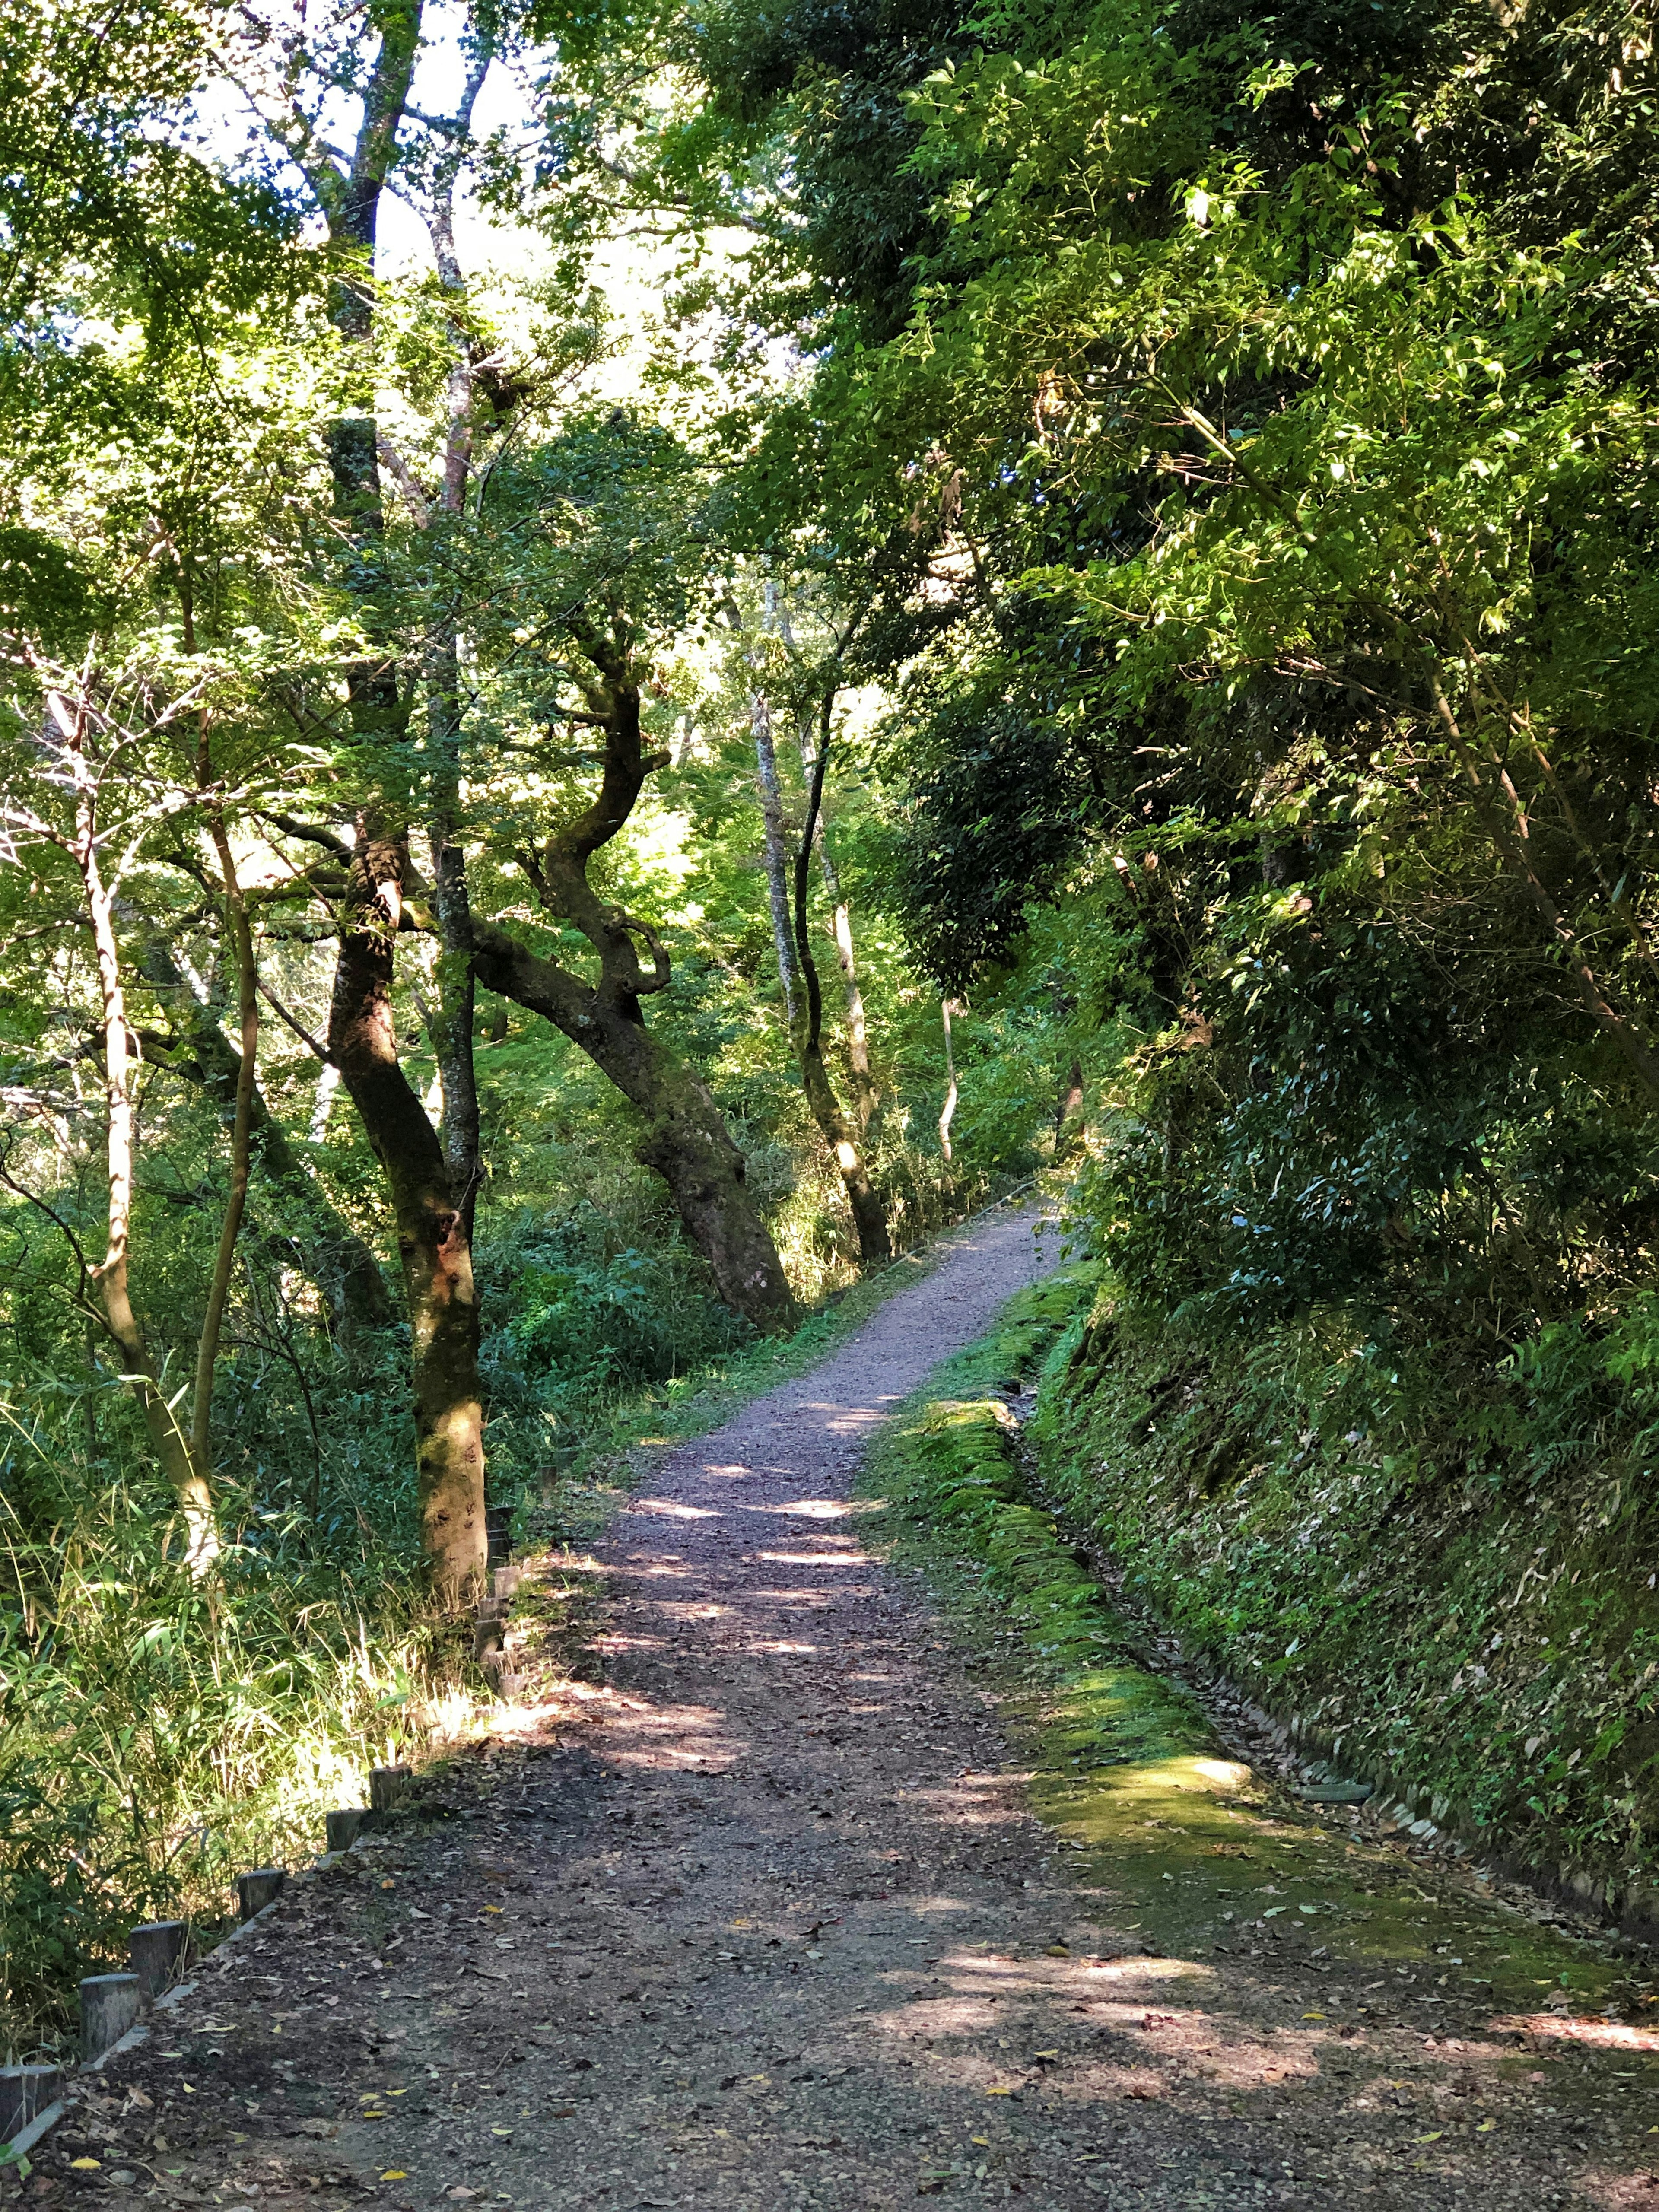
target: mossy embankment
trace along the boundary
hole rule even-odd
[[[939,1370],[871,1455],[866,1485],[886,1502],[880,1528],[896,1561],[921,1571],[1033,1756],[1035,1809],[1059,1832],[1074,1869],[1114,1927],[1194,1963],[1238,1948],[1326,1961],[1322,1972],[1358,1968],[1371,1978],[1335,1999],[1358,2013],[1417,2008],[1428,2026],[1454,2003],[1517,2014],[1548,2002],[1601,2003],[1628,1972],[1605,1947],[1576,1942],[1491,1899],[1467,1871],[1445,1883],[1401,1847],[1297,1802],[1285,1790],[1237,1762],[1194,1697],[1144,1663],[1144,1645],[1032,1484],[1032,1460],[1008,1401],[1048,1358],[1048,1402],[1042,1418],[1051,1462],[1064,1447],[1066,1392],[1093,1285],[1087,1269],[1066,1271],[1012,1300],[997,1329]]]
[[[1164,1330],[1137,1334],[1103,1291],[1053,1349],[1033,1429],[1044,1496],[1121,1566],[1125,1589],[1281,1720],[1295,1718],[1316,1745],[1517,1871],[1527,1869],[1645,1933],[1659,1913],[1659,1516],[1650,1473],[1591,1446],[1569,1450],[1544,1425],[1495,1437],[1485,1401],[1425,1396],[1379,1415],[1372,1381],[1304,1332],[1226,1351]]]

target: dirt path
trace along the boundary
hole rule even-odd
[[[44,2153],[31,2191],[229,2207],[469,2203],[553,2208],[886,2208],[932,2194],[1054,2207],[1459,2206],[1659,2203],[1635,2160],[1636,2113],[1558,2090],[1536,2051],[1453,2018],[1432,2039],[1401,2023],[1336,2028],[1319,1961],[1149,1956],[1057,1863],[1054,1837],[1029,1814],[992,1694],[973,1686],[916,1590],[866,1555],[851,1477],[872,1427],[1040,1267],[1029,1215],[992,1215],[813,1375],[762,1399],[715,1435],[676,1450],[616,1522],[600,1555],[612,1581],[601,1683],[575,1686],[534,1739],[458,1771],[405,1829],[291,1891],[253,1941],[243,1942]],[[1583,2063],[1650,2063],[1592,2051]]]

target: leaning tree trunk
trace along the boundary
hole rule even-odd
[[[378,836],[362,826],[352,862],[330,1020],[329,1044],[385,1176],[393,1210],[410,1320],[421,1533],[434,1594],[447,1604],[459,1604],[482,1579],[486,1559],[482,1403],[477,1371],[480,1318],[465,1223],[437,1133],[398,1063],[392,999],[393,946],[401,919],[406,853],[401,838]]]
[[[529,951],[507,931],[473,919],[474,969],[485,988],[544,1017],[580,1048],[640,1111],[647,1125],[635,1148],[636,1158],[666,1182],[686,1233],[708,1261],[722,1300],[761,1328],[774,1328],[789,1318],[793,1300],[772,1239],[747,1187],[744,1158],[703,1082],[641,1020],[632,995],[594,988],[561,967]]]
[[[640,1000],[666,988],[672,977],[667,953],[652,927],[602,900],[587,879],[588,863],[627,823],[647,775],[666,763],[667,755],[642,753],[639,686],[626,650],[577,611],[565,620],[596,675],[585,688],[588,710],[579,719],[604,733],[599,792],[580,815],[550,836],[538,851],[518,856],[544,908],[581,933],[599,958],[598,986],[532,954],[506,932],[473,918],[471,924],[475,974],[485,988],[542,1014],[582,1050],[644,1115],[647,1126],[635,1156],[666,1181],[686,1232],[708,1260],[722,1300],[763,1329],[776,1328],[791,1316],[793,1301],[771,1236],[747,1186],[744,1162],[706,1086],[643,1022]],[[641,969],[636,939],[650,949],[651,973]]]

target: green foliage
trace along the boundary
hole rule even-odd
[[[234,1498],[244,1519],[213,1589],[198,1588],[181,1571],[169,1508],[150,1486],[88,1452],[96,1433],[89,1407],[43,1376],[37,1390],[7,1405],[0,1545],[7,1595],[0,1600],[0,2038],[15,2057],[73,2039],[73,1985],[82,1976],[124,1966],[127,1929],[143,1917],[185,1916],[211,1929],[227,1919],[233,1878],[250,1864],[296,1863],[315,1853],[325,1810],[364,1799],[368,1766],[439,1741],[456,1717],[441,1702],[455,1661],[444,1632],[424,1620],[411,1559],[368,1547],[354,1523],[351,1555],[321,1553],[306,1516]]]
[[[1332,1317],[1218,1346],[1212,1334],[1137,1327],[1109,1288],[1050,1372],[1036,1427],[1047,1492],[1124,1562],[1129,1587],[1274,1709],[1300,1715],[1348,1770],[1425,1791],[1446,1817],[1535,1860],[1590,1867],[1617,1899],[1652,1889],[1659,1744],[1659,1631],[1651,1593],[1650,1413],[1638,1419],[1609,1374],[1644,1354],[1642,1322],[1612,1353],[1574,1322],[1543,1328],[1504,1365],[1448,1343],[1385,1352]]]

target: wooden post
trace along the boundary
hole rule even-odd
[[[348,1850],[356,1840],[365,1817],[364,1808],[352,1808],[329,1811],[325,1816],[325,1835],[326,1849],[331,1854]]]
[[[103,2057],[137,2021],[140,2003],[140,1982],[137,1973],[113,1973],[82,1978],[79,1984],[82,2021],[82,2064],[89,2066]]]
[[[130,1965],[137,1979],[142,2002],[151,2002],[172,1984],[185,1962],[188,1949],[189,1925],[185,1921],[167,1921],[139,1926],[131,1931],[129,1941]]]
[[[406,1797],[412,1778],[412,1770],[405,1765],[373,1769],[370,1774],[370,1808],[377,1814],[386,1814]]]
[[[236,1883],[240,1921],[246,1923],[279,1895],[286,1882],[286,1872],[281,1869],[267,1868],[252,1871],[239,1877]]]
[[[487,1565],[492,1568],[507,1564],[510,1552],[510,1535],[514,1509],[510,1507],[494,1507],[486,1510]]]
[[[22,2129],[58,2100],[64,2090],[64,2073],[58,2066],[37,2064],[0,2067],[0,2141],[9,2142]]]

